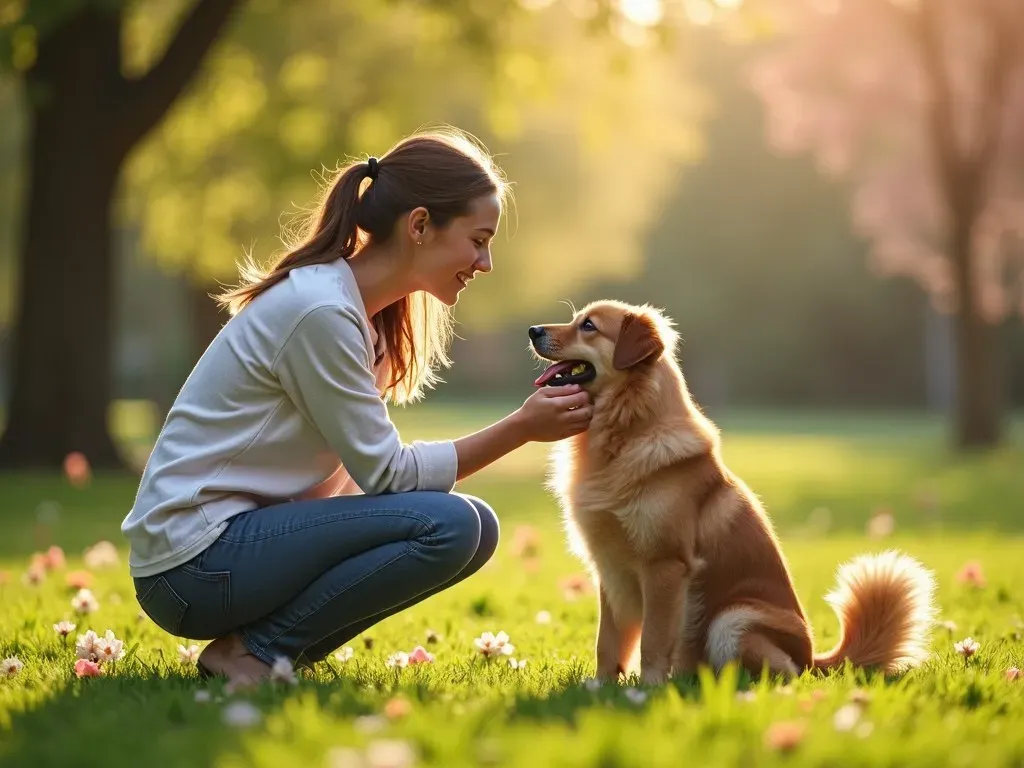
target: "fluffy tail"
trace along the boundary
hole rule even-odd
[[[841,626],[840,640],[832,650],[814,656],[814,668],[828,669],[842,666],[847,659],[858,667],[880,668],[887,674],[901,671],[917,665],[928,656],[929,637],[937,614],[934,602],[935,582],[933,574],[912,558],[894,551],[888,551],[877,555],[862,555],[840,567],[837,577],[837,586],[825,599],[835,610]]]

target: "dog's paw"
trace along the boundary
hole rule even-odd
[[[641,670],[641,680],[644,685],[656,686],[660,686],[664,684],[668,681],[668,671],[660,668],[647,668]]]

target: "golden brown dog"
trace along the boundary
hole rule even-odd
[[[771,523],[755,495],[722,463],[718,431],[693,402],[675,358],[676,334],[669,319],[653,309],[602,300],[583,309],[568,324],[531,327],[530,334],[534,354],[553,363],[537,380],[537,386],[577,381],[592,394],[595,413],[588,431],[557,444],[553,453],[551,486],[563,506],[572,548],[589,568],[598,591],[600,617],[596,645],[598,677],[612,680],[628,670],[639,640],[641,678],[648,683],[662,683],[669,675],[690,673],[703,662],[717,669],[736,659],[754,675],[765,669],[789,676],[810,668],[834,668],[849,660],[856,666],[880,668],[889,673],[915,665],[924,658],[934,615],[934,577],[912,558],[893,552],[858,557],[838,570],[838,586],[827,598],[841,622],[841,638],[834,649],[815,655],[811,629],[795,590]]]

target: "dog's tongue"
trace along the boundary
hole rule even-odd
[[[576,361],[561,361],[553,364],[545,370],[534,382],[534,386],[543,386],[561,372],[571,369]]]

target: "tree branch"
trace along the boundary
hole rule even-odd
[[[123,80],[115,131],[122,132],[130,147],[155,127],[186,87],[199,68],[205,55],[220,35],[232,13],[242,0],[198,0],[182,23],[160,61],[145,75],[137,79]]]

